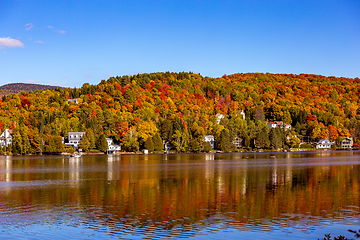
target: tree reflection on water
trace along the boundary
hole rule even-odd
[[[229,228],[241,231],[268,231],[292,229],[304,229],[308,232],[325,225],[355,221],[359,219],[360,204],[359,193],[359,154],[351,152],[317,152],[313,153],[297,153],[277,154],[275,159],[268,154],[193,154],[163,155],[117,155],[110,158],[103,156],[88,156],[75,160],[57,157],[23,157],[5,158],[0,160],[0,174],[1,224],[16,225],[37,223],[53,225],[60,224],[80,224],[86,228],[106,231],[110,235],[129,233],[141,236],[191,236]]]

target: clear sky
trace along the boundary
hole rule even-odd
[[[12,82],[35,83],[74,87],[80,87],[84,83],[96,84],[112,76],[165,71],[190,71],[211,77],[219,77],[226,74],[253,72],[288,73],[307,73],[343,77],[360,77],[360,0],[254,0],[242,1],[220,0],[216,1],[208,0],[119,0],[115,1],[97,0],[74,1],[66,0],[20,0],[0,0],[0,85]]]

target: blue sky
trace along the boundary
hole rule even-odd
[[[218,77],[240,72],[307,73],[343,77],[360,77],[360,1],[310,0],[259,0],[239,1],[156,0],[152,1],[138,0],[101,1],[89,0],[84,1],[0,0],[0,85],[12,82],[35,83],[74,87],[80,87],[84,83],[96,84],[112,76],[165,71],[190,71],[211,77]]]

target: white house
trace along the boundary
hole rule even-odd
[[[112,153],[116,151],[120,151],[121,150],[121,146],[119,145],[115,145],[113,144],[113,140],[110,138],[106,138],[108,144],[108,148],[107,152],[110,153]]]
[[[348,148],[352,148],[353,146],[353,138],[346,137],[348,138],[343,138],[345,139],[341,140],[341,148],[347,149]]]
[[[213,150],[215,148],[215,144],[214,137],[213,135],[205,135],[204,138],[204,142],[209,142]]]
[[[73,146],[76,150],[78,147],[79,142],[82,140],[83,135],[85,135],[85,132],[68,132],[68,143],[64,143],[66,144],[64,145]]]
[[[284,128],[286,130],[291,130],[291,125],[288,123],[281,121],[276,121],[272,122],[269,122],[267,125],[271,128],[278,128],[276,127]]]
[[[8,146],[12,146],[12,135],[9,129],[5,129],[3,133],[0,136],[0,145],[1,147]]]
[[[335,142],[331,142],[327,139],[323,140],[320,140],[316,145],[316,149],[330,149],[331,147],[334,143]]]

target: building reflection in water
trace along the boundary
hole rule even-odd
[[[240,170],[239,176],[241,177],[241,194],[244,198],[245,197],[247,189],[247,181],[248,165],[248,160],[246,159],[242,159],[242,164]]]
[[[0,159],[0,181],[5,181],[6,177],[6,161],[4,157],[3,157],[1,158]]]
[[[12,179],[11,180],[12,168],[12,160],[7,158],[5,161],[5,166],[6,170],[5,177],[5,181],[11,181]]]
[[[3,190],[5,190],[8,194],[11,190],[11,182],[13,179],[12,175],[13,173],[13,164],[12,160],[10,156],[5,156],[0,158],[0,181],[6,182],[6,184],[2,186]]]
[[[292,184],[292,163],[293,163],[289,153],[287,153],[284,157],[286,158],[275,158],[270,160],[272,165],[272,169],[270,174],[271,176],[269,184],[271,185],[273,189],[278,186],[281,185],[287,185],[291,186]],[[285,169],[284,167],[283,165],[285,165]]]
[[[69,157],[69,182],[70,186],[74,187],[78,187],[80,182],[80,173],[81,161],[83,161],[79,158],[75,158],[71,157],[70,159]]]
[[[214,158],[215,154],[211,153],[205,153],[204,156],[205,156],[205,160],[210,161],[210,160],[214,160]]]
[[[214,154],[208,153],[206,154],[205,155],[205,159],[207,162],[205,164],[205,177],[208,182],[212,181],[214,178],[214,164],[216,164],[212,161],[210,160],[214,160]],[[208,162],[209,161],[211,162]]]
[[[285,180],[285,184],[291,187],[292,183],[292,177],[293,179],[292,170],[292,165],[293,161],[291,160],[293,160],[290,156],[290,154],[287,154],[286,163],[286,167]]]
[[[113,174],[114,158],[112,157],[110,158],[108,158],[107,165],[107,180],[110,181],[114,180],[113,178],[114,176],[113,177],[114,172]]]
[[[218,187],[218,191],[220,194],[220,195],[224,194],[226,189],[225,184],[225,174],[227,174],[223,171],[225,171],[224,167],[227,165],[220,163],[215,167],[217,167],[216,169],[217,179],[216,177]]]

